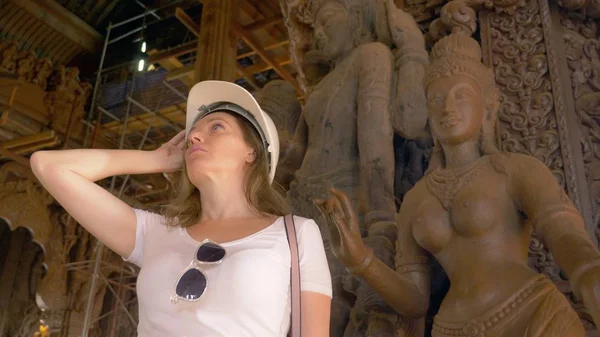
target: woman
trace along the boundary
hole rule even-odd
[[[528,249],[532,230],[541,239],[570,279],[573,291],[584,303],[594,321],[599,324],[600,254],[585,232],[583,220],[547,167],[529,155],[502,153],[496,148],[494,133],[499,97],[492,72],[481,63],[481,49],[476,41],[464,35],[452,34],[438,42],[432,50],[432,61],[425,78],[430,127],[436,143],[427,174],[405,197],[396,220],[398,228],[396,271],[379,261],[362,242],[356,218],[346,197],[338,192],[326,203],[318,202],[329,220],[333,250],[351,272],[362,277],[398,312],[408,316],[419,317],[426,314],[429,302],[429,281],[428,261],[431,256],[437,259],[450,279],[450,288],[435,317],[432,335],[437,337],[456,336],[498,337],[503,336],[585,336],[582,323],[566,298],[546,276],[538,274],[527,265]]]
[[[248,92],[235,84],[217,81],[207,81],[196,84],[189,94],[186,118],[186,129],[155,151],[85,149],[36,152],[31,159],[33,171],[45,187],[80,224],[112,250],[141,267],[137,285],[139,308],[138,336],[286,336],[290,322],[290,253],[282,216],[288,211],[285,200],[271,185],[277,163],[279,148],[277,133],[272,122]],[[328,336],[331,293],[331,281],[320,232],[313,220],[295,217],[299,249],[301,274],[302,330],[305,336]],[[113,175],[173,172],[183,168],[175,199],[159,215],[131,207],[93,182]]]

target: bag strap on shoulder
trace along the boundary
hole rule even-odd
[[[291,269],[290,273],[291,283],[291,314],[290,337],[301,337],[301,301],[300,278],[299,258],[298,247],[295,224],[294,219],[292,214],[289,214],[284,217],[285,227],[291,255]]]

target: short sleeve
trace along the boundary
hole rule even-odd
[[[134,209],[136,217],[136,232],[135,245],[133,250],[129,256],[123,258],[124,260],[132,263],[136,265],[141,268],[143,264],[143,259],[144,241],[148,228],[152,228],[153,226],[160,225],[162,221],[162,216],[158,214],[139,209]]]
[[[326,256],[322,237],[318,226],[313,220],[309,219],[295,217],[296,225],[298,229],[298,239],[301,281],[301,290],[315,292],[323,294],[332,297],[332,285],[331,276]]]

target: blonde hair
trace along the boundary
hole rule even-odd
[[[289,213],[289,206],[282,187],[275,182],[270,183],[268,162],[262,142],[258,133],[250,123],[238,115],[230,114],[235,117],[242,131],[244,140],[255,150],[256,158],[250,165],[245,178],[245,195],[248,202],[257,215],[276,215],[281,216]],[[200,192],[189,180],[186,168],[184,164],[183,169],[175,180],[172,199],[162,209],[162,214],[165,218],[168,226],[188,227],[195,224],[200,220],[202,214],[201,197]]]

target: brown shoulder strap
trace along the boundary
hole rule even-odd
[[[284,217],[287,236],[291,254],[291,310],[292,318],[291,316],[290,337],[301,337],[301,301],[300,278],[299,257],[297,240],[294,220],[293,215],[289,214]]]

